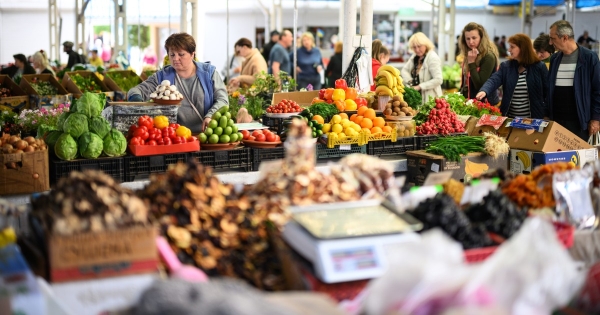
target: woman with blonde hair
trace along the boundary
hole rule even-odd
[[[321,78],[320,74],[323,70],[323,64],[320,50],[315,46],[315,42],[313,34],[309,32],[304,32],[300,39],[301,43],[301,47],[297,49],[297,66],[296,68],[298,89],[305,88],[310,84],[315,91],[321,89]],[[294,60],[291,57],[290,60]]]
[[[372,70],[373,78],[376,78],[379,68],[384,65],[389,61],[390,57],[390,52],[383,44],[378,38],[372,42]],[[371,91],[375,91],[376,87],[376,83],[371,86]]]
[[[483,26],[477,23],[471,22],[466,25],[462,30],[459,44],[464,61],[462,67],[463,72],[462,81],[461,92],[467,99],[474,99],[478,92],[485,83],[497,69],[499,57],[497,47],[490,39]],[[500,103],[497,91],[491,91],[486,97],[489,103],[494,104]]]
[[[417,32],[410,37],[408,44],[413,53],[401,71],[401,75],[405,83],[410,85],[421,93],[424,104],[431,97],[437,97],[442,95],[441,85],[443,81],[442,72],[441,61],[434,49],[433,43],[429,40],[425,34],[421,32]]]
[[[331,58],[327,66],[325,74],[327,79],[327,86],[332,88],[335,87],[335,80],[342,78],[342,64],[343,42],[337,42],[334,47],[334,54]]]
[[[45,73],[55,75],[55,73],[49,64],[49,62],[45,53],[43,50],[40,50],[35,53],[32,58],[33,60],[33,67],[35,68],[36,72],[36,73],[47,74]]]

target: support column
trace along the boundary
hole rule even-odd
[[[355,48],[353,42],[353,40],[356,34],[356,23],[357,13],[356,0],[342,0],[344,3],[344,16],[345,24],[344,22],[343,53],[343,62],[342,73],[344,73],[348,67],[352,58]]]
[[[205,61],[204,56],[205,46],[206,48],[205,42],[206,26],[205,22],[206,18],[206,6],[202,6],[197,4],[196,6],[197,16],[197,20],[196,18],[197,23],[195,27],[197,33],[196,44],[197,50],[196,52],[198,60]]]
[[[74,50],[79,53],[82,54],[86,53],[85,32],[85,17],[84,13],[87,6],[90,0],[75,0],[75,14],[76,18],[74,46]]]
[[[535,4],[533,0],[527,0],[530,1],[530,8],[528,16],[528,36],[531,38],[533,34],[533,27],[534,13],[535,9],[534,6]]]
[[[528,1],[524,0],[522,1],[521,2],[521,33],[525,33],[526,15],[527,15],[526,12],[527,2]]]
[[[188,31],[188,13],[187,6],[188,0],[181,0],[180,19],[180,32],[185,33],[189,32]]]
[[[446,32],[445,29],[446,13],[446,9],[445,0],[438,0],[438,8],[439,12],[438,23],[438,53],[441,60],[442,64],[445,64],[447,60],[446,55],[445,36]]]
[[[127,57],[128,39],[127,29],[126,10],[126,0],[114,0],[115,6],[115,18],[114,22],[115,36],[115,53],[118,54],[121,50]]]
[[[283,31],[282,16],[282,0],[279,0],[276,8],[277,12],[277,29],[281,32]],[[294,35],[294,41],[295,39],[296,34],[296,30],[293,31]]]
[[[338,17],[338,23],[339,27],[338,34],[338,41],[342,41],[343,40],[344,32],[344,16],[345,12],[344,7],[344,1],[339,1],[340,5]]]
[[[281,32],[281,30],[277,28],[276,22],[277,18],[276,6],[275,1],[277,0],[272,0],[272,3],[270,11],[270,29],[272,30],[276,30],[280,32]]]
[[[400,45],[400,40],[403,31],[401,27],[401,18],[399,13],[394,14],[394,30],[393,47],[394,51],[399,51]],[[404,56],[399,56],[402,57]]]
[[[197,25],[198,23],[198,7],[197,0],[181,0],[181,11],[180,32],[189,33],[197,41],[198,29]],[[190,4],[190,9],[188,9],[188,4]],[[191,20],[189,17],[191,13]]]
[[[59,41],[59,30],[58,11],[57,0],[49,0],[49,44],[50,44],[47,56],[50,62],[57,60],[60,62],[60,57],[61,53],[60,50],[61,44]]]
[[[360,17],[360,28],[361,42],[361,46],[365,47],[366,50],[370,55],[372,48],[373,18],[373,0],[361,0]],[[372,65],[370,62],[368,68],[369,73],[372,72]],[[369,85],[373,84],[372,80]]]
[[[450,4],[450,8],[449,21],[450,22],[449,29],[447,33],[448,35],[448,60],[449,64],[453,64],[456,60],[455,51],[456,40],[455,33],[455,29],[456,7],[456,0],[451,0]]]

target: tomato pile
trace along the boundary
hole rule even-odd
[[[283,99],[276,105],[270,105],[266,110],[267,113],[296,113],[301,112],[302,109],[295,101]]]
[[[457,133],[465,131],[463,123],[458,120],[457,116],[450,108],[450,106],[444,98],[439,98],[435,100],[436,104],[434,108],[430,112],[426,122],[417,127],[417,135],[427,135],[436,134],[447,135],[451,133]]]
[[[277,142],[281,141],[279,136],[273,133],[267,129],[263,130],[255,130],[251,133],[247,130],[242,130],[243,140],[255,141],[264,142]]]
[[[154,119],[148,116],[139,117],[137,125],[132,125],[129,129],[127,137],[130,145],[149,145],[153,146],[158,145],[169,145],[197,141],[196,137],[191,135],[191,131],[187,127],[174,123],[165,124],[165,119],[167,123],[169,122],[165,116],[157,116]]]

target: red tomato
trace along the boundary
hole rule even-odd
[[[138,137],[142,139],[143,140],[145,140],[149,138],[149,134],[146,128],[144,127],[140,127],[134,131],[134,137]]]
[[[181,138],[179,137],[175,137],[171,139],[173,145],[174,144],[180,144],[181,142]]]
[[[134,136],[134,131],[138,129],[138,126],[136,125],[131,125],[128,131],[127,137],[130,138]]]
[[[275,135],[275,142],[281,141],[281,140],[279,135]]]
[[[258,134],[256,137],[256,141],[263,142],[267,139],[266,138],[264,134]]]
[[[148,141],[146,145],[155,146],[157,145],[157,142],[155,140],[151,140],[149,141]]]
[[[138,118],[138,126],[144,126],[148,128],[152,128],[154,126],[152,118],[146,115],[145,115]]]
[[[275,142],[276,140],[276,136],[274,134],[270,133],[267,135],[266,136],[266,141],[269,142]]]
[[[163,137],[163,141],[164,145],[171,145],[172,143],[172,142],[171,138],[167,137]]]
[[[243,136],[243,139],[246,140],[247,140],[250,135],[250,132],[247,130],[242,130],[241,132]]]
[[[249,136],[248,139],[245,140],[254,141],[256,140],[254,136]]]
[[[130,141],[129,144],[132,145],[144,145],[144,141],[139,137],[134,136]]]
[[[263,134],[264,133],[260,130],[256,130],[254,131],[253,131],[251,135],[255,137],[255,138],[259,135]]]
[[[175,129],[175,130],[180,127],[180,125],[176,123],[172,123],[167,126]]]
[[[157,145],[164,145],[164,139],[161,137],[160,137],[156,139]]]

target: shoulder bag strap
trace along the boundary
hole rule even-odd
[[[183,95],[187,98],[190,105],[194,111],[202,121],[203,119],[203,118],[201,114],[200,114],[198,110],[195,106],[192,101],[192,99],[188,93],[187,92],[187,88],[183,83],[178,74],[176,73],[175,75],[178,83],[180,84]],[[193,95],[195,84],[193,88],[191,94]]]

